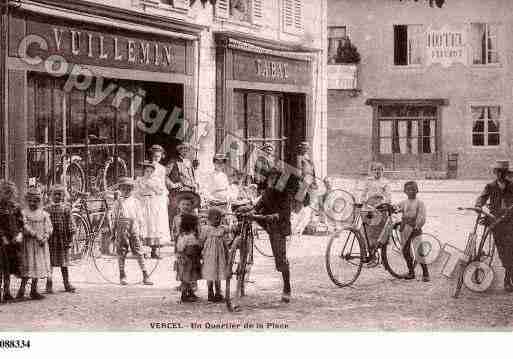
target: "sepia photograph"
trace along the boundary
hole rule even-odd
[[[178,334],[219,332],[280,335],[298,332],[370,333],[512,332],[513,320],[513,0],[0,0],[0,352],[32,351],[31,334],[115,333]]]

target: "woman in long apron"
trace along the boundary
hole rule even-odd
[[[158,246],[167,245],[171,243],[169,222],[168,213],[168,209],[169,193],[166,186],[167,170],[160,162],[165,157],[165,152],[162,146],[158,145],[154,145],[150,148],[152,155],[152,162],[155,168],[155,169],[151,177],[154,181],[156,185],[161,190],[159,194],[156,194],[154,199],[156,208],[157,216],[156,223],[158,223],[157,234],[159,239],[151,244],[151,258],[159,258],[157,251]]]

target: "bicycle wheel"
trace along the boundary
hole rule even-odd
[[[80,214],[76,213],[72,213],[71,217],[76,229],[76,231],[72,241],[70,252],[70,257],[71,261],[79,261],[85,257],[87,250],[87,242],[90,235],[90,230],[89,226],[87,222]]]
[[[394,277],[399,279],[407,273],[408,273],[408,268],[407,266],[401,250],[400,234],[394,229],[388,239],[387,242],[381,249],[382,262],[385,269]],[[411,247],[410,249],[413,255],[413,250]]]
[[[128,176],[128,172],[126,163],[123,159],[119,157],[109,159],[106,163],[101,173],[102,175],[101,181],[102,179],[101,187],[104,192],[112,188],[116,183],[119,177],[124,177]]]
[[[349,286],[355,282],[361,272],[364,256],[364,249],[363,240],[360,234],[356,229],[350,228],[345,228],[333,234],[329,240],[325,255],[325,263],[328,274],[333,283],[340,287],[344,287]]]
[[[452,297],[457,299],[461,292],[464,281],[465,269],[468,264],[472,262],[474,256],[472,254],[475,252],[476,233],[471,233],[468,238],[464,252],[468,256],[468,260],[464,266],[459,268],[459,271],[456,285],[453,290]]]
[[[487,232],[482,235],[476,255],[463,272],[463,283],[469,288],[474,291],[483,291],[487,289],[493,280],[493,271],[488,271],[492,266],[494,256],[495,248],[493,237],[490,232]],[[478,262],[486,264],[485,268],[481,267]],[[488,270],[485,269],[487,265]]]
[[[253,230],[254,246],[257,252],[261,254],[262,256],[272,258],[273,256],[270,240],[268,233],[261,227],[255,223],[253,225]],[[292,240],[292,235],[286,237],[286,248],[288,253]]]
[[[114,235],[109,228],[102,232],[98,241],[101,243],[102,251],[101,255],[97,257],[93,257],[94,265],[100,276],[104,281],[114,284],[119,284],[120,279],[119,264],[117,249],[119,245],[118,238],[120,237]],[[142,283],[142,272],[138,261],[138,257],[129,251],[125,259],[125,267],[126,279],[129,285],[133,285]],[[160,254],[157,259],[150,256],[151,248],[142,244],[141,249],[143,259],[145,268],[149,276],[153,274],[159,266],[160,260]]]
[[[227,265],[227,274],[225,294],[226,303],[228,310],[232,312],[240,310],[241,306],[240,302],[241,297],[245,296],[245,284],[249,270],[249,246],[251,243],[251,227],[247,226],[247,228],[243,229],[241,236],[237,237],[231,247]],[[234,288],[230,285],[233,278],[235,274],[236,283]]]
[[[66,188],[68,192],[72,198],[75,193],[82,192],[85,190],[85,173],[84,171],[78,162],[71,162],[66,169],[66,172],[64,176],[64,181]]]

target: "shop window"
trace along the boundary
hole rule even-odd
[[[345,42],[349,40],[347,36],[347,30],[346,26],[338,26],[334,27],[328,27],[328,63],[335,63],[336,61],[337,51],[344,46]]]
[[[291,34],[298,34],[303,32],[303,0],[282,0],[282,20],[283,32]]]
[[[384,105],[378,107],[379,139],[379,154],[409,154],[416,155],[422,153],[434,153],[437,151],[436,144],[437,106],[394,105]]]
[[[215,6],[216,17],[220,19],[228,19],[237,22],[250,23],[260,25],[263,17],[263,0],[217,0]]]
[[[471,37],[472,59],[473,64],[485,65],[490,64],[498,64],[499,60],[498,31],[499,27],[495,24],[479,23],[471,23]]]
[[[274,155],[276,159],[283,159],[284,143],[285,139],[283,136],[283,100],[282,95],[262,92],[256,92],[234,91],[234,120],[230,127],[230,131],[235,138],[230,141],[239,140],[250,147],[244,147],[243,155],[252,154],[246,149],[260,148],[264,143],[268,143],[272,144],[275,150]],[[248,168],[251,169],[255,158],[245,158],[240,161],[241,166],[247,162]],[[240,142],[237,148],[242,148]],[[227,148],[225,150],[229,151],[231,149]]]
[[[160,0],[160,3],[166,5],[171,6],[177,9],[188,9],[189,7],[189,0]]]
[[[500,106],[471,106],[472,122],[472,145],[480,147],[483,146],[496,146],[500,145],[500,126],[501,110]]]
[[[422,40],[424,34],[423,25],[394,25],[394,65],[400,66],[413,65],[418,65],[422,64],[423,53],[424,49]]]

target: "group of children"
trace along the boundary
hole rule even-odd
[[[200,204],[200,197],[191,191],[178,194],[177,201],[179,212],[174,218],[172,228],[172,238],[175,243],[175,250],[176,258],[174,266],[176,273],[176,279],[181,283],[179,287],[182,302],[193,302],[199,299],[194,293],[197,288],[197,281],[202,279],[207,281],[208,293],[208,302],[222,302],[224,298],[221,292],[221,281],[226,279],[229,275],[227,266],[229,250],[229,245],[232,239],[232,233],[229,227],[222,223],[223,214],[220,209],[213,207],[208,210],[208,224],[200,226],[198,217],[194,213]]]
[[[64,202],[66,192],[64,186],[55,186],[50,189],[51,203],[43,209],[41,191],[36,187],[29,187],[26,192],[24,204],[20,203],[16,186],[11,181],[1,181],[0,186],[0,284],[2,284],[2,290],[0,294],[0,303],[15,300],[22,300],[25,296],[25,288],[31,279],[30,298],[37,300],[45,298],[38,290],[38,279],[46,279],[46,293],[50,294],[54,293],[53,289],[52,272],[53,267],[60,267],[65,291],[72,293],[76,290],[70,283],[68,267],[70,258],[69,253],[75,229],[71,216],[71,208]],[[10,284],[12,275],[22,279],[15,299],[11,293]]]

